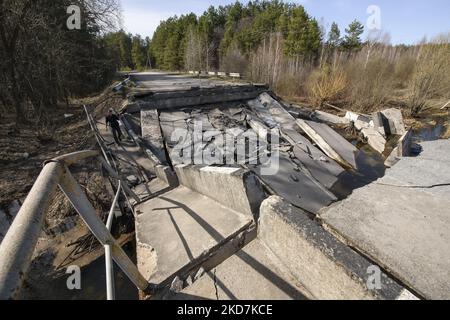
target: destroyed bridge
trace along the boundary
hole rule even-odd
[[[93,109],[86,105],[87,118],[97,139],[100,151],[87,151],[60,157],[46,164],[0,247],[0,298],[11,298],[20,290],[50,197],[58,184],[96,237],[105,247],[108,275],[112,270],[111,257],[140,290],[141,299],[450,299],[450,215],[449,182],[450,140],[441,140],[421,143],[413,147],[412,132],[406,129],[400,111],[391,109],[369,115],[344,112],[340,116],[285,103],[265,86],[228,80],[157,73],[138,73],[116,87],[118,91],[131,80],[136,86],[131,88],[125,104],[116,108],[128,138],[117,145],[105,125],[95,125],[106,120],[94,116]],[[129,259],[109,232],[115,214],[110,214],[106,226],[99,218],[69,171],[69,165],[96,156],[115,183],[117,193],[112,207],[119,201],[134,213],[137,263]],[[108,282],[108,298],[114,298],[113,286]],[[350,129],[363,139],[348,138]]]

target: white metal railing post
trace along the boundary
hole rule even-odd
[[[107,296],[107,300],[115,300],[115,293],[114,272],[114,268],[112,260],[111,246],[107,243],[104,247],[105,251],[105,258],[106,278]],[[122,182],[119,180],[117,191],[112,204],[107,218],[106,227],[109,231],[111,231],[114,214],[114,210],[116,206],[119,196],[121,192],[121,186]]]
[[[64,193],[65,193],[72,205],[85,222],[88,227],[102,245],[110,245],[113,259],[122,270],[135,285],[139,289],[144,291],[148,288],[149,284],[139,271],[136,266],[118,244],[95,211],[95,210],[78,184],[67,169],[60,182],[60,187]]]

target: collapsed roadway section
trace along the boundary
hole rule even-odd
[[[132,200],[135,214],[138,268],[151,284],[153,295],[142,298],[187,299],[396,299],[423,297],[410,281],[406,286],[399,276],[387,271],[384,264],[347,243],[338,235],[323,228],[320,214],[333,225],[324,210],[349,195],[354,189],[383,176],[373,163],[379,164],[378,158],[356,147],[325,123],[308,118],[299,118],[265,86],[226,84],[204,87],[180,88],[159,86],[153,89],[149,87],[132,92],[121,110],[122,124],[130,139],[112,147],[113,156],[128,159],[119,168],[140,200]],[[113,141],[109,131],[101,130],[104,140]]]

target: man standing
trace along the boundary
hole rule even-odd
[[[110,126],[115,142],[119,144],[122,139],[122,134],[119,123],[119,119],[117,115],[113,113],[113,109],[109,109],[108,113],[106,117],[106,125],[108,128],[108,124]]]

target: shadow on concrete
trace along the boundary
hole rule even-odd
[[[250,255],[241,250],[236,253],[236,256],[251,267],[265,278],[271,282],[281,290],[294,299],[305,299],[304,295],[302,294],[294,287],[258,261]],[[196,213],[187,206],[175,200],[162,196],[159,198],[171,203],[173,203],[177,207],[159,208],[153,210],[160,210],[167,209],[169,214],[190,258],[193,259],[188,245],[185,239],[175,222],[170,212],[170,209],[181,208],[188,214],[219,243],[224,240],[223,236],[212,227]],[[218,278],[214,276],[214,279],[216,283],[227,295],[230,299],[237,299],[232,293]]]

